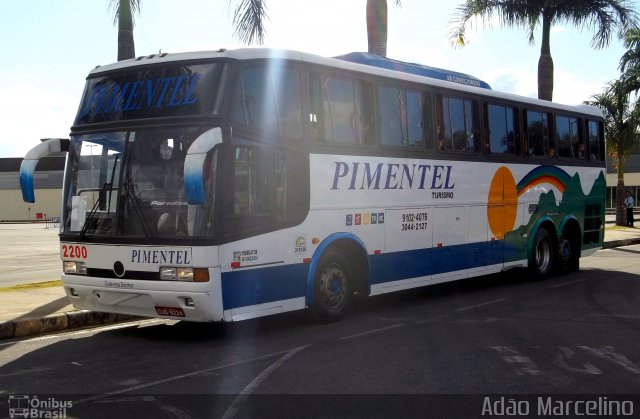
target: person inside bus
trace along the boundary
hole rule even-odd
[[[159,151],[161,158],[164,163],[163,168],[163,182],[162,187],[164,194],[164,198],[171,202],[174,200],[179,203],[182,199],[182,166],[177,155],[181,144],[178,140],[166,139],[160,143]],[[172,210],[164,212],[159,216],[157,224],[157,230],[159,234],[166,235],[183,235],[186,230],[184,228],[184,222],[178,211],[183,207],[171,205],[165,208]]]
[[[585,157],[585,145],[584,143],[580,143],[578,146],[578,149],[576,154],[576,158],[580,159],[584,159]]]
[[[556,151],[554,147],[550,147],[548,150],[548,157],[555,158],[556,154]]]
[[[529,146],[528,139],[526,131],[525,133],[523,133],[523,143],[522,151],[523,149],[523,154],[525,157],[529,157],[532,155],[533,151]]]
[[[441,125],[437,125],[436,132],[437,130],[437,147],[438,151],[442,152],[446,151],[446,145],[442,130]]]
[[[464,131],[460,130],[453,133],[453,138],[452,138],[455,151],[469,151],[470,147],[469,145],[472,138],[472,136],[470,141],[468,134]]]
[[[491,153],[490,134],[490,129],[485,126],[484,130],[483,131],[483,138],[484,150],[487,155]]]

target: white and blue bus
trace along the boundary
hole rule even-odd
[[[34,202],[33,173],[38,160],[47,154],[67,151],[60,234],[64,289],[75,308],[192,321],[233,321],[307,308],[322,321],[343,318],[355,296],[368,296],[527,267],[538,276],[578,269],[580,258],[602,248],[605,199],[604,129],[601,112],[588,106],[569,106],[492,91],[486,83],[469,76],[359,53],[329,59],[299,52],[263,49],[153,55],[99,67],[90,72],[69,140],[53,139],[36,147],[25,156],[20,173],[24,200]]]

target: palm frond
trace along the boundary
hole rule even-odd
[[[236,28],[234,33],[244,44],[251,44],[255,42],[263,45],[266,32],[264,24],[268,18],[265,0],[241,0],[234,12],[233,23]]]
[[[113,15],[113,25],[117,27],[118,23],[120,14],[120,0],[109,0],[108,9]],[[141,10],[142,0],[129,0],[130,4],[131,12],[131,21],[133,26],[135,20],[135,15],[139,15]]]
[[[640,29],[635,28],[628,30],[624,37],[624,46],[628,49],[622,56],[620,60],[619,67],[620,71],[625,72],[630,69],[636,68],[640,68]]]
[[[449,37],[451,44],[455,46],[464,46],[466,42],[465,32],[468,26],[472,28],[474,23],[473,18],[480,18],[484,25],[491,26],[491,22],[494,17],[497,17],[501,24],[507,27],[513,27],[526,28],[529,32],[529,38],[532,39],[534,30],[539,21],[539,12],[531,12],[538,2],[534,2],[522,0],[468,0],[456,9],[450,22],[454,28],[450,31]]]
[[[631,2],[624,0],[564,0],[560,1],[556,1],[553,7],[557,22],[567,22],[580,30],[586,29],[594,33],[590,44],[593,48],[598,49],[607,47],[613,34],[617,32],[619,37],[623,37],[626,32],[630,29],[637,26],[638,19],[638,15],[632,6]]]

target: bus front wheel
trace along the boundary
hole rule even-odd
[[[537,232],[534,239],[532,251],[532,264],[531,268],[533,272],[537,277],[542,278],[546,277],[551,273],[554,263],[554,248],[551,236],[545,228],[540,228]]]
[[[313,301],[311,309],[315,318],[324,322],[332,322],[342,319],[346,314],[349,307],[353,291],[353,285],[352,272],[346,258],[335,251],[329,250],[320,260],[314,281],[314,285]]]

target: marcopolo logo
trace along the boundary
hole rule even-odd
[[[294,249],[294,253],[305,253],[307,252],[307,248],[306,241],[305,237],[300,236],[296,239]]]
[[[52,397],[42,398],[42,399],[37,396],[21,395],[12,395],[8,397],[9,413],[10,418],[67,418],[68,409],[73,407],[73,401],[60,400]]]

